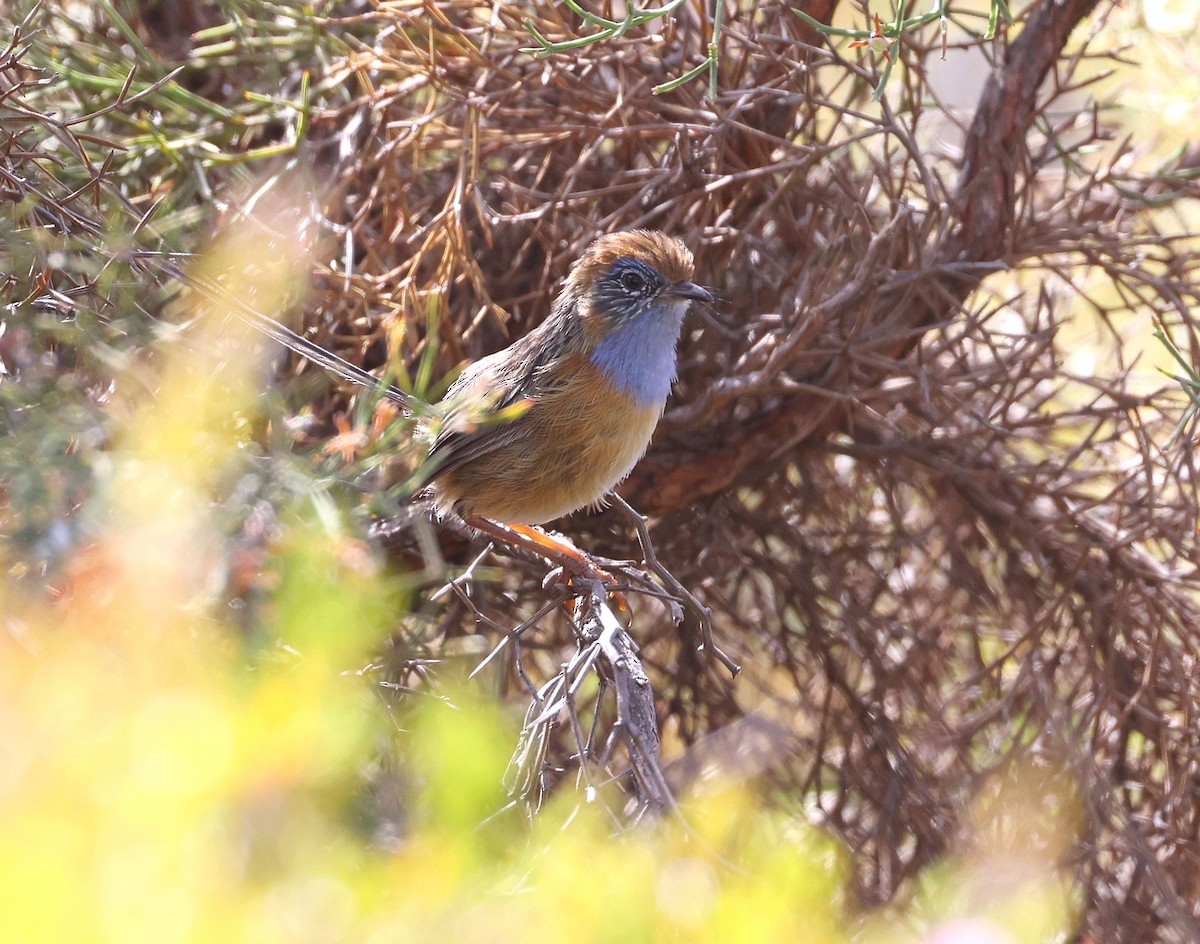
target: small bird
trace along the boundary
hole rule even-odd
[[[636,230],[597,237],[574,264],[547,320],[511,345],[466,367],[439,404],[428,406],[246,305],[235,307],[239,316],[297,353],[354,382],[382,391],[409,412],[423,416],[432,442],[422,484],[432,486],[438,511],[515,526],[542,524],[588,506],[596,506],[628,474],[647,449],[676,375],[676,348],[684,318],[692,301],[713,302],[713,295],[693,281],[693,256],[679,240],[656,231]],[[217,289],[173,270],[191,286],[211,294]]]
[[[693,256],[680,241],[658,232],[640,230],[603,236],[594,241],[574,264],[549,318],[525,337],[467,367],[442,400],[444,416],[428,457],[433,465],[430,477],[440,510],[512,524],[538,525],[599,502],[630,472],[647,448],[676,375],[676,347],[684,317],[692,301],[712,302],[712,294],[692,281]],[[486,422],[490,414],[524,404],[525,410],[506,422]]]
[[[599,236],[573,265],[548,319],[520,340],[466,367],[441,402],[430,407],[243,303],[207,280],[186,275],[173,266],[168,270],[200,293],[220,298],[237,315],[292,350],[348,380],[382,392],[421,420],[433,440],[420,484],[432,486],[438,511],[460,515],[477,530],[555,561],[566,570],[612,584],[614,579],[572,544],[534,527],[588,506],[598,506],[646,452],[676,375],[676,349],[683,321],[692,302],[713,302],[713,295],[693,281],[693,256],[680,241],[657,231],[639,230]],[[700,619],[703,645],[736,676],[741,669],[714,642],[709,621]]]

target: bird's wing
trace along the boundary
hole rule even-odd
[[[449,406],[429,454],[434,466],[427,481],[431,482],[443,474],[516,441],[524,435],[529,413],[522,406],[533,407],[555,384],[541,368],[556,355],[534,332],[517,343],[516,349],[510,348],[484,358],[467,368],[448,392],[444,401]]]

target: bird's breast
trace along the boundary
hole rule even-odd
[[[558,472],[578,499],[577,507],[594,503],[627,475],[645,452],[665,406],[666,393],[647,403],[645,392],[623,388],[615,383],[610,373],[597,366],[592,359],[577,355],[571,358],[570,382],[542,403],[552,421],[546,424],[549,442],[545,443],[547,453],[555,456]]]
[[[554,364],[553,377],[543,376],[541,389],[529,409],[518,421],[521,435],[500,449],[481,456],[445,475],[439,484],[443,502],[466,514],[475,514],[510,523],[539,524],[600,502],[631,470],[645,452],[666,402],[645,403],[642,398],[616,386],[605,372],[582,352],[567,354]]]

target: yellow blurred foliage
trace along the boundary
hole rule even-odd
[[[835,942],[851,940],[1050,940],[1072,920],[1058,861],[1071,838],[1020,863],[1020,879],[981,893],[1013,850],[989,848],[943,865],[913,908],[856,928],[843,893],[844,859],[830,839],[747,790],[713,789],[691,798],[667,822],[628,829],[568,790],[531,824],[507,804],[500,783],[517,732],[498,706],[464,690],[422,697],[402,730],[359,670],[397,616],[401,598],[359,540],[341,533],[333,511],[298,521],[277,543],[268,623],[246,639],[221,608],[222,541],[211,510],[215,486],[237,466],[240,445],[228,417],[252,409],[262,370],[257,345],[224,312],[206,311],[189,339],[168,353],[155,399],[123,406],[130,419],[95,510],[103,525],[95,541],[78,553],[60,600],[1,600],[0,689],[0,940],[8,942],[254,942],[532,941],[562,934],[572,941]],[[401,833],[387,845],[372,836],[355,810],[370,788],[366,772],[390,737],[404,743],[414,788]],[[305,268],[305,255],[254,256],[254,240],[235,234],[219,243],[207,264],[231,270],[257,267],[267,272],[258,302],[283,304],[283,290]],[[994,937],[954,936],[983,922]]]

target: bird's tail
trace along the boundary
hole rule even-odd
[[[288,349],[343,379],[381,393],[399,404],[408,414],[419,414],[427,409],[427,405],[411,394],[390,383],[384,381],[293,330],[279,321],[259,311],[213,279],[188,272],[165,254],[141,251],[134,254],[133,263],[142,270],[154,269],[176,279],[202,297],[233,313],[245,323],[267,335]]]

